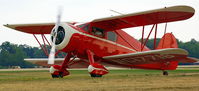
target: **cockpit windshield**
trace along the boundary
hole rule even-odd
[[[82,29],[87,32],[89,32],[89,28],[90,24],[83,24],[76,26]]]

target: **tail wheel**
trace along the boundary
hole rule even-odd
[[[166,71],[163,71],[163,75],[168,76],[170,74]]]

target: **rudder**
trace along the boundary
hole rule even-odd
[[[159,44],[156,49],[160,49],[171,48],[178,48],[178,46],[175,36],[171,33],[168,33],[164,34],[164,35],[160,41]]]

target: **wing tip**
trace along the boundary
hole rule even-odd
[[[195,13],[195,9],[192,7],[191,6],[187,6],[187,5],[179,5],[179,6],[173,6],[173,7],[170,7],[170,8],[172,11],[190,12],[190,13]],[[169,8],[169,7],[168,8]]]
[[[9,24],[4,24],[3,26],[10,28],[15,29],[15,26],[13,26]]]
[[[199,63],[199,59],[191,57],[186,57],[188,58],[184,58],[180,60],[179,59],[179,63]]]

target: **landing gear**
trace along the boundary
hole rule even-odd
[[[64,61],[61,66],[59,65],[54,65],[50,67],[50,71],[52,78],[64,78],[62,77],[66,76],[70,74],[68,70],[65,68],[68,68],[68,64],[71,60],[70,59],[72,55],[70,54],[72,53],[68,53],[67,56],[66,56]]]
[[[88,67],[88,72],[90,73],[91,77],[102,77],[102,75],[104,75],[108,73],[108,70],[102,65],[98,63],[94,62],[94,54],[89,50],[87,50],[88,57],[90,65]]]
[[[102,75],[104,75],[108,73],[108,71],[103,65],[96,63],[93,64],[88,66],[88,72],[89,72],[91,77],[102,77]]]
[[[57,65],[54,65],[50,67],[50,71],[52,78],[64,78],[62,77],[66,76],[70,74],[68,70],[64,69],[66,70],[61,70],[61,66]]]
[[[168,76],[170,74],[166,71],[163,71],[163,75]]]

